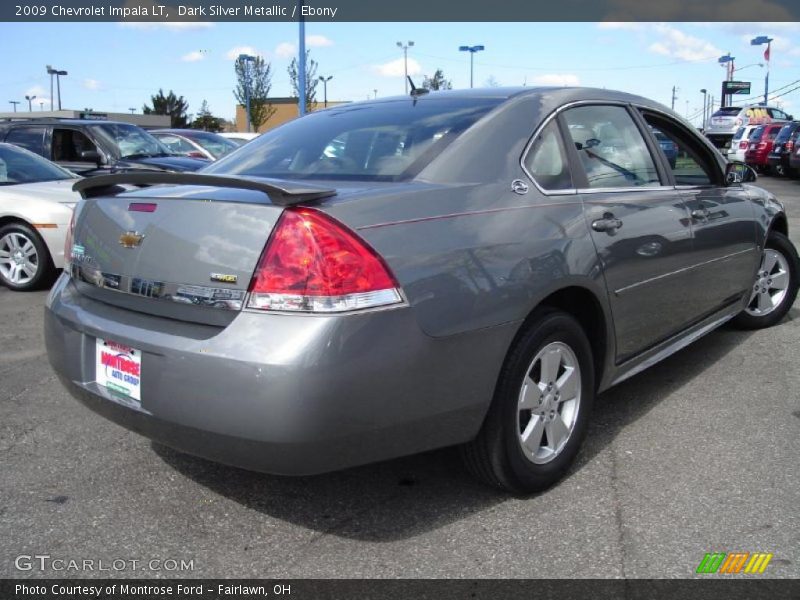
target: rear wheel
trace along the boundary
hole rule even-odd
[[[772,231],[769,235],[751,292],[750,302],[745,310],[735,317],[734,324],[744,329],[757,329],[772,326],[782,319],[794,303],[798,290],[798,257],[796,249],[790,240],[781,233]]]
[[[21,223],[12,223],[0,228],[0,282],[13,290],[24,291],[36,289],[51,282],[55,271],[50,255],[44,242],[38,234],[30,227]]]
[[[462,454],[469,471],[491,486],[517,493],[537,492],[551,486],[563,476],[576,456],[585,432],[594,397],[594,377],[591,347],[581,326],[569,314],[551,309],[543,309],[526,329],[510,353],[503,367],[490,411],[476,439],[463,447]]]

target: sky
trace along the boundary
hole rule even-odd
[[[408,71],[416,83],[440,68],[456,89],[470,86],[470,54],[458,51],[459,45],[485,45],[485,50],[474,56],[474,86],[579,85],[628,91],[670,105],[673,85],[677,88],[675,110],[698,123],[703,103],[702,87],[718,99],[725,72],[716,59],[729,52],[736,58],[737,80],[752,81],[752,96],[764,95],[763,47],[750,46],[749,39],[763,34],[773,38],[770,68],[770,91],[784,87],[788,92],[775,100],[791,113],[800,113],[800,90],[792,90],[800,78],[800,23],[414,23],[306,23],[306,38],[311,57],[319,63],[318,75],[334,76],[328,84],[328,99],[353,101],[404,94],[403,52],[395,42],[415,42],[408,52]],[[291,95],[287,66],[297,51],[298,25],[293,23],[192,23],[0,23],[0,55],[5,56],[0,83],[0,112],[13,110],[9,100],[22,101],[17,110],[28,110],[24,95],[35,95],[33,109],[49,109],[50,82],[45,65],[69,72],[61,81],[62,106],[66,109],[91,108],[97,112],[125,112],[134,107],[138,113],[160,87],[185,97],[193,114],[205,99],[214,115],[231,119],[235,112],[233,59],[241,52],[262,55],[273,67],[272,96]],[[322,102],[323,91],[320,83],[316,98]]]

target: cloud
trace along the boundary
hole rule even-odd
[[[604,30],[640,30],[644,24],[633,22],[605,21],[597,23],[597,28]]]
[[[123,22],[119,24],[121,27],[146,30],[165,29],[176,31],[183,31],[190,30],[205,29],[213,27],[215,23],[202,21],[188,21],[184,22],[170,21],[163,22],[149,21],[147,22]]]
[[[310,47],[326,47],[331,46],[334,44],[332,40],[322,35],[311,35],[306,37],[306,45]]]
[[[405,74],[405,65],[404,58],[398,58],[398,59],[378,65],[374,65],[372,69],[375,74],[385,77],[403,77]],[[422,67],[414,58],[408,58],[408,69],[407,73],[411,76],[422,74]]]
[[[32,103],[34,106],[38,106],[40,102],[49,107],[51,103],[51,99],[47,96],[48,92],[46,89],[41,86],[37,85],[32,87],[28,89],[24,92],[23,97],[26,96],[36,97]]]
[[[725,53],[710,42],[700,38],[689,35],[678,29],[666,24],[657,24],[652,26],[653,31],[661,38],[648,46],[648,50],[653,53],[688,61],[695,61],[719,57]]]
[[[295,45],[291,43],[287,42],[283,42],[276,47],[274,51],[275,55],[282,58],[289,58],[295,56],[297,53],[297,49]]]
[[[537,76],[532,79],[532,82],[537,85],[550,86],[578,86],[580,82],[578,76],[573,74],[545,74]]]
[[[82,84],[85,89],[90,90],[96,90],[100,89],[100,82],[94,79],[87,79],[89,78],[83,80]]]
[[[197,62],[203,60],[206,56],[208,52],[196,50],[198,51],[193,51],[186,54],[181,57],[181,60],[185,62]]]
[[[226,58],[230,60],[236,60],[240,54],[245,54],[255,56],[263,57],[264,53],[257,49],[251,46],[238,46],[230,49],[226,54]]]

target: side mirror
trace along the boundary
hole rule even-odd
[[[757,181],[757,175],[754,169],[744,163],[738,162],[732,162],[727,165],[726,170],[725,178],[727,186],[744,183],[751,183]]]
[[[80,154],[81,160],[85,162],[92,162],[96,163],[98,167],[102,165],[102,157],[98,151],[94,150],[90,150],[86,151],[82,151]]]

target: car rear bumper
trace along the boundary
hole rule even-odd
[[[183,323],[121,309],[81,296],[65,275],[61,277],[51,292],[45,311],[45,337],[50,364],[71,394],[95,412],[131,430],[176,449],[222,463],[258,471],[305,476],[465,442],[476,435],[490,402],[500,365],[517,327],[513,324],[448,338],[431,338],[419,330],[410,307],[333,317],[240,313],[228,327],[219,328]],[[121,398],[95,382],[95,339],[99,337],[141,350],[141,406]]]

